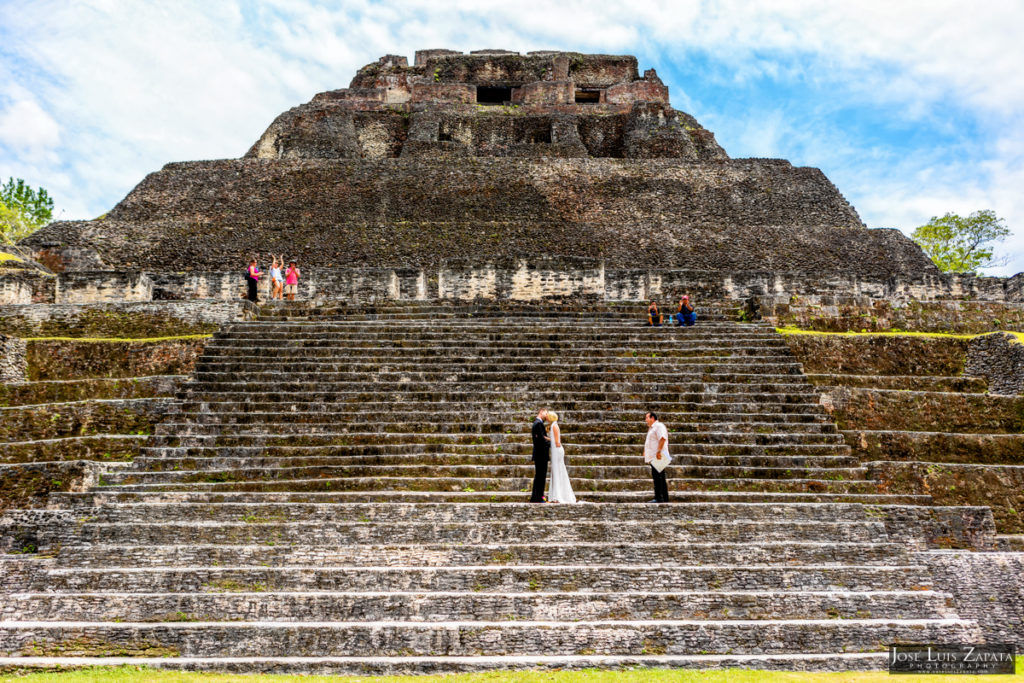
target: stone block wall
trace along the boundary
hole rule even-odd
[[[33,270],[25,270],[11,271],[0,272],[0,305],[11,304],[53,303],[56,294],[57,276]]]
[[[961,618],[977,620],[987,642],[1016,644],[1018,654],[1024,646],[1024,584],[1021,579],[1024,574],[1024,553],[991,552],[977,553],[959,551],[933,552],[914,553],[914,559],[928,567],[938,590],[952,593],[957,613]]]
[[[238,299],[229,301],[205,300],[131,302],[123,303],[0,305],[0,334],[23,337],[147,338],[210,333],[226,323],[254,318],[256,309],[246,301]]]
[[[1024,466],[913,462],[867,462],[867,478],[880,480],[884,492],[898,494],[930,494],[937,505],[953,506],[964,505],[986,505],[990,507],[1000,534],[1024,534]]]
[[[27,364],[26,355],[27,343],[22,339],[6,336],[0,334],[0,381],[5,383],[25,381],[27,374]]]
[[[55,295],[55,303],[65,304],[130,301],[150,301],[153,297],[153,282],[146,274],[138,272],[101,271],[83,272],[64,272],[58,277]]]
[[[893,542],[901,543],[914,550],[945,549],[954,548],[975,551],[990,551],[996,546],[996,527],[991,510],[987,507],[966,505],[952,507],[940,506],[890,506],[867,507],[868,514],[884,522],[888,535]]]
[[[997,394],[1024,394],[1024,346],[1013,335],[996,333],[975,338],[968,344],[965,374],[986,378],[989,383],[990,391]]]

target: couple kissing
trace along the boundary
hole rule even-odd
[[[561,440],[561,432],[558,422],[558,414],[542,407],[534,420],[531,432],[533,445],[532,458],[535,465],[535,474],[530,503],[545,503],[544,492],[549,466],[551,466],[551,481],[546,502],[563,503],[575,503],[576,499],[571,486],[565,463],[564,451]]]

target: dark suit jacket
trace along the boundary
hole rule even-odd
[[[548,461],[550,458],[550,443],[547,439],[544,423],[541,419],[537,418],[533,423],[532,430],[533,451],[532,456],[532,461]]]

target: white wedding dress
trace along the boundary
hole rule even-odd
[[[576,503],[576,498],[572,489],[565,462],[564,447],[556,447],[554,438],[552,437],[550,452],[551,469],[548,502],[571,503]]]

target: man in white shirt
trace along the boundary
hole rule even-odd
[[[650,503],[669,503],[665,468],[660,471],[652,464],[657,461],[666,465],[672,460],[668,449],[668,432],[664,424],[658,421],[656,413],[650,411],[645,414],[645,421],[649,428],[645,442],[644,453],[645,463],[651,464],[651,468],[654,485],[655,498]]]

